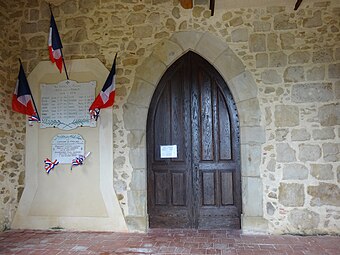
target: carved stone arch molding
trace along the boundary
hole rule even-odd
[[[240,119],[241,153],[242,197],[242,229],[252,231],[267,231],[267,222],[263,217],[263,186],[260,174],[261,146],[265,141],[265,129],[261,121],[261,112],[257,95],[257,86],[251,74],[246,70],[242,62],[234,52],[219,38],[209,33],[193,32],[177,32],[169,39],[162,41],[155,46],[151,54],[136,70],[136,75],[132,89],[124,108],[124,119],[125,127],[130,133],[130,162],[133,168],[133,176],[139,176],[131,179],[133,183],[137,178],[140,183],[146,183],[147,174],[146,151],[146,143],[145,139],[148,108],[156,86],[168,67],[186,52],[192,51],[200,55],[211,63],[219,72],[227,83],[236,103]],[[130,215],[126,217],[131,229],[144,230],[148,228],[146,206],[147,208],[147,192],[146,185],[132,185],[128,195],[128,200]]]

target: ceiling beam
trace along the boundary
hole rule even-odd
[[[180,0],[180,2],[181,6],[185,9],[189,9],[193,8],[193,0]]]
[[[215,0],[210,0],[210,4],[211,16],[215,15],[214,14],[215,4]]]
[[[297,2],[296,2],[294,10],[297,10],[298,9],[302,2],[302,0],[297,0]]]

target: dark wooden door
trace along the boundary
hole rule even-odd
[[[221,228],[240,228],[241,196],[239,128],[236,107],[226,83],[215,69],[208,62],[198,55],[192,52],[188,52],[171,66],[163,76],[155,92],[150,105],[147,124],[148,200],[149,227],[214,229]],[[177,158],[167,158],[161,157],[161,146],[177,145]]]

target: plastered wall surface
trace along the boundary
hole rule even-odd
[[[291,5],[264,6],[233,9],[215,9],[215,15],[211,18],[207,0],[196,1],[192,10],[183,10],[177,0],[127,0],[67,1],[52,1],[53,10],[62,39],[66,60],[97,57],[109,70],[115,53],[118,52],[116,104],[113,108],[113,183],[120,206],[130,230],[145,230],[147,226],[146,200],[145,125],[150,99],[160,77],[175,60],[190,49],[199,53],[215,66],[228,83],[237,102],[241,124],[243,195],[243,208],[245,217],[244,226],[256,227],[274,233],[339,233],[340,123],[340,52],[339,23],[340,7],[338,1],[313,1],[303,4],[296,12]],[[0,139],[0,203],[2,228],[10,227],[24,184],[25,123],[24,117],[10,111],[10,96],[14,87],[18,69],[17,58],[21,57],[28,75],[40,61],[48,59],[47,40],[50,15],[46,1],[29,2],[17,1],[0,5],[9,10],[2,13],[12,22],[5,22],[4,36],[0,40],[0,45],[8,45],[6,53],[1,52],[2,61],[0,65],[1,93],[1,111],[5,117],[1,120]],[[249,196],[254,189],[261,191],[261,198]],[[256,206],[248,204],[252,199],[258,199],[260,205]]]

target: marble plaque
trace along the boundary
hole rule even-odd
[[[58,159],[59,163],[72,163],[72,160],[79,156],[80,155],[84,155],[84,148],[85,142],[81,135],[77,134],[62,134],[55,136],[52,141],[52,160]]]
[[[40,128],[44,128],[55,127],[64,130],[69,130],[85,126],[92,127],[96,127],[96,122],[90,118],[89,109],[95,98],[95,92],[96,82],[94,81],[83,83],[79,83],[70,80],[66,80],[56,84],[41,84],[40,88],[41,90],[41,119]]]

